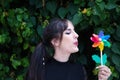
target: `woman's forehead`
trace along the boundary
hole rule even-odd
[[[73,22],[68,21],[68,25],[67,29],[74,29],[74,27],[72,23]]]

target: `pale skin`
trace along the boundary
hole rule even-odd
[[[111,71],[107,66],[103,65],[102,66],[98,66],[97,69],[99,69],[98,78],[100,80],[108,80],[109,76],[110,78],[111,72]]]
[[[61,41],[58,39],[53,39],[51,42],[54,47],[55,51],[55,53],[53,57],[58,61],[63,62],[67,62],[68,61],[71,54],[79,51],[78,46],[78,40],[77,40],[79,36],[78,35],[75,31],[74,28],[73,24],[69,21],[68,22],[68,27],[67,28],[63,33],[62,41]],[[100,80],[107,80],[111,74],[111,73],[110,69],[106,66],[98,66],[97,69],[99,69],[98,78]]]

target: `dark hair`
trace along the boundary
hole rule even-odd
[[[64,31],[67,29],[68,25],[68,20],[64,19],[55,19],[51,20],[51,21],[47,27],[46,26],[43,32],[42,41],[36,48],[33,54],[32,55],[30,64],[25,80],[44,80],[45,66],[44,66],[50,56],[47,50],[47,48],[48,48],[52,47],[54,50],[52,43],[51,45],[51,40],[54,39],[58,39],[62,40],[62,36]]]

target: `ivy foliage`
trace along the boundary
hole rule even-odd
[[[98,80],[93,76],[96,74],[96,70],[92,69],[95,67],[95,63],[92,61],[91,56],[93,54],[99,53],[97,49],[93,49],[91,46],[92,44],[89,38],[92,34],[93,33],[97,33],[101,30],[103,30],[106,34],[110,34],[110,36],[111,48],[105,48],[104,52],[107,53],[108,57],[108,61],[107,65],[111,68],[112,72],[112,74],[110,78],[110,80],[120,80],[120,34],[119,36],[120,30],[120,25],[119,21],[120,17],[120,7],[119,0],[0,0],[0,80],[23,80],[27,69],[29,65],[29,61],[30,57],[33,52],[35,47],[41,40],[42,32],[43,30],[49,22],[50,19],[55,17],[64,18],[68,19],[72,21],[75,27],[76,31],[79,35],[79,57],[80,55],[79,61],[85,65],[88,70],[88,73],[89,80]],[[90,74],[89,70],[92,70]]]

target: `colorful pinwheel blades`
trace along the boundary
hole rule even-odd
[[[94,42],[92,46],[93,47],[99,47],[102,52],[104,48],[104,46],[110,47],[111,46],[110,42],[106,41],[110,38],[110,35],[104,35],[104,32],[102,31],[100,31],[98,35],[94,34],[93,35],[90,39]]]
[[[104,44],[104,46],[110,47],[111,46],[110,42],[106,41],[110,38],[110,35],[104,35],[104,32],[102,31],[100,31],[99,35],[98,35],[101,40]]]

